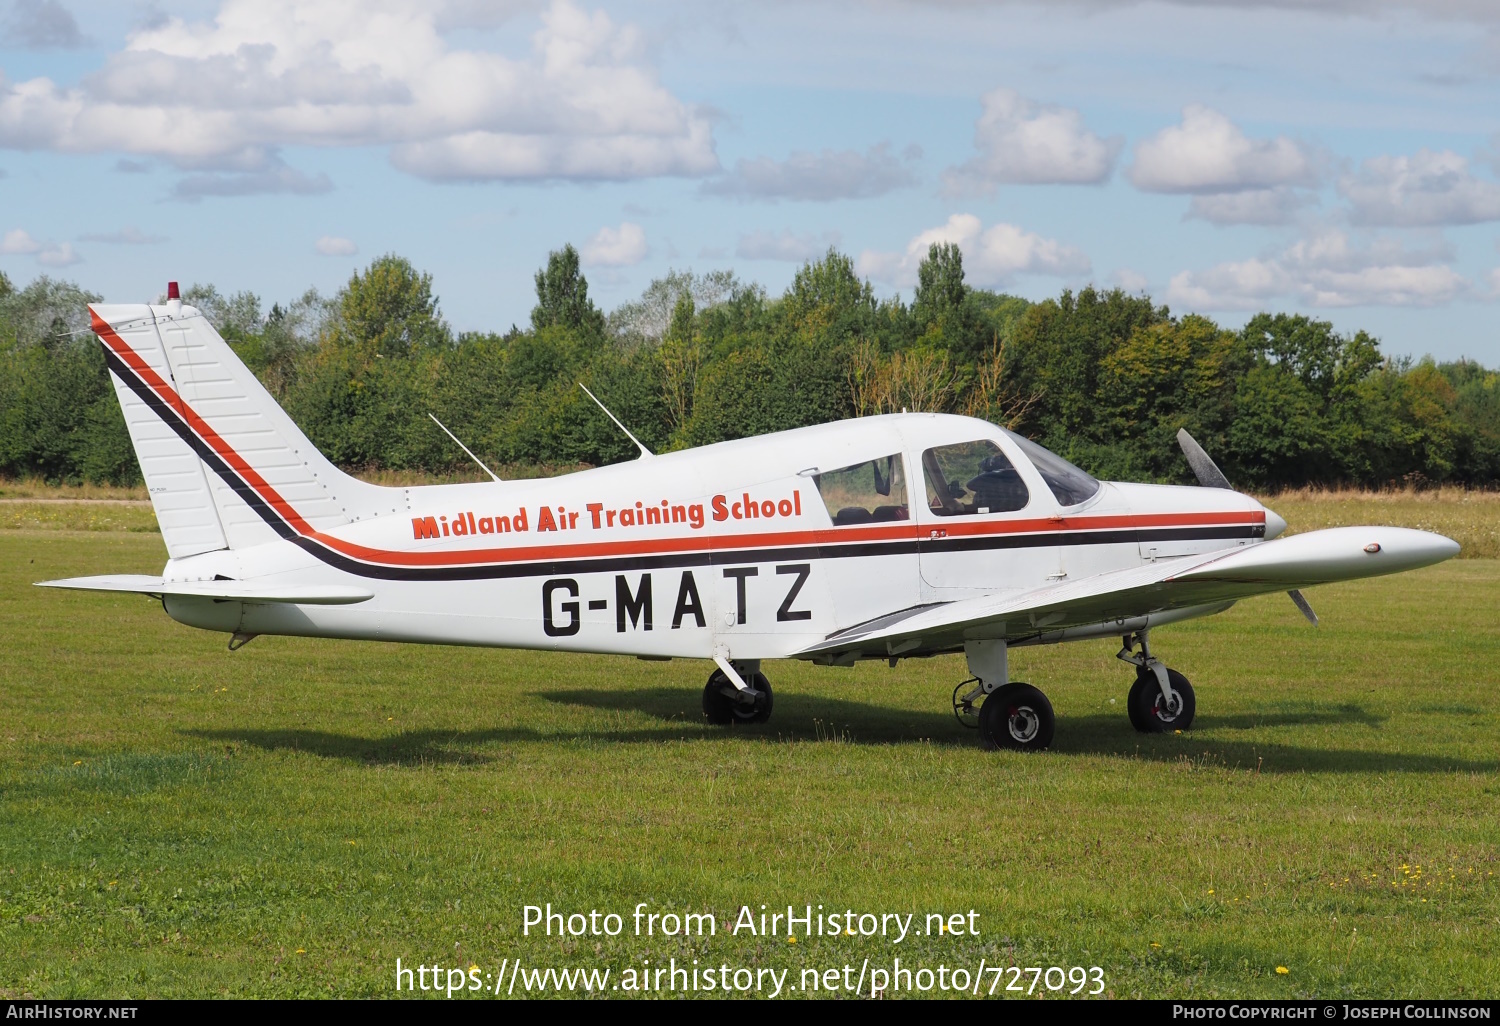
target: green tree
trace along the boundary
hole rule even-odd
[[[549,252],[547,266],[535,274],[537,301],[531,315],[532,326],[536,330],[552,327],[560,327],[592,336],[602,336],[605,322],[602,314],[588,297],[588,284],[580,269],[579,254],[569,243],[562,250]]]
[[[1089,470],[1116,440],[1110,433],[1108,416],[1100,417],[1099,375],[1106,359],[1125,344],[1140,329],[1169,321],[1168,308],[1155,306],[1148,297],[1130,296],[1118,288],[1103,293],[1089,286],[1076,293],[1066,289],[1058,299],[1030,305],[1016,323],[1008,353],[1010,374],[1018,394],[1040,396],[1019,429]]]
[[[918,270],[918,279],[911,311],[913,317],[920,322],[929,322],[943,315],[962,310],[968,301],[970,290],[965,281],[961,249],[954,243],[932,243]]]
[[[447,346],[452,342],[451,330],[439,314],[437,298],[432,293],[432,275],[417,272],[407,260],[392,253],[375,259],[364,272],[355,272],[338,298],[339,336],[345,343],[381,357],[405,357],[416,351]]]
[[[1247,370],[1251,360],[1236,334],[1199,315],[1190,315],[1178,321],[1166,320],[1142,326],[1103,358],[1097,382],[1098,445],[1093,470],[1116,479],[1141,479],[1187,483],[1193,480],[1174,437],[1179,429],[1186,428],[1211,452],[1223,452],[1225,428],[1231,418],[1235,380]]]

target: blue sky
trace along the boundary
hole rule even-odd
[[[615,3],[255,0],[128,5],[66,0],[0,0],[0,269],[22,284],[41,272],[71,278],[117,302],[154,297],[173,278],[287,301],[311,285],[330,293],[372,257],[394,250],[432,273],[446,314],[458,329],[501,329],[528,319],[534,270],[564,241],[581,248],[594,296],[605,309],[634,298],[667,269],[728,269],[778,292],[805,258],[837,244],[883,292],[910,295],[916,259],[933,239],[959,243],[973,282],[1038,299],[1089,282],[1149,291],[1158,301],[1237,325],[1257,309],[1302,311],[1381,336],[1388,352],[1500,362],[1500,5],[1483,0],[1318,0],[990,2]]]

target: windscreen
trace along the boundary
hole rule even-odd
[[[1101,487],[1099,482],[1083,471],[1040,445],[1007,429],[1006,434],[1018,445],[1040,474],[1061,506],[1074,506],[1092,497]]]

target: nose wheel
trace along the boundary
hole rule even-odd
[[[1146,631],[1124,635],[1123,646],[1116,657],[1137,666],[1137,675],[1127,697],[1127,709],[1131,725],[1140,733],[1160,733],[1189,729],[1196,712],[1195,695],[1191,684],[1183,674],[1169,668],[1151,656]]]
[[[1132,726],[1141,733],[1160,733],[1189,729],[1196,712],[1195,695],[1192,686],[1186,677],[1177,671],[1166,669],[1171,692],[1170,698],[1164,695],[1154,670],[1141,667],[1127,697],[1127,709]]]
[[[981,741],[986,748],[1037,751],[1049,748],[1054,736],[1055,718],[1051,703],[1040,690],[1029,684],[1014,682],[1002,686],[985,698],[979,709],[978,716]]]

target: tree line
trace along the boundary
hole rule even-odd
[[[314,291],[265,311],[258,296],[195,284],[182,297],[201,309],[318,447],[345,469],[452,472],[467,459],[426,416],[432,412],[487,463],[595,466],[632,458],[637,450],[577,386],[583,382],[654,452],[845,418],[903,410],[963,413],[1006,425],[1033,438],[1102,478],[1191,482],[1174,435],[1187,427],[1239,487],[1274,489],[1312,484],[1376,487],[1447,482],[1486,488],[1500,482],[1500,374],[1473,362],[1391,359],[1368,333],[1340,334],[1329,323],[1300,315],[1261,313],[1235,331],[1199,315],[1176,316],[1147,296],[1090,287],[1038,302],[969,286],[958,247],[939,243],[921,264],[913,298],[879,297],[842,252],[806,263],[780,297],[729,272],[672,272],[608,315],[593,302],[572,246],[553,252],[535,277],[536,303],[528,325],[501,332],[454,332],[442,315],[430,278],[397,255],[378,257],[330,298]],[[133,484],[140,474],[84,307],[99,297],[45,276],[18,290],[0,273],[0,475]]]

